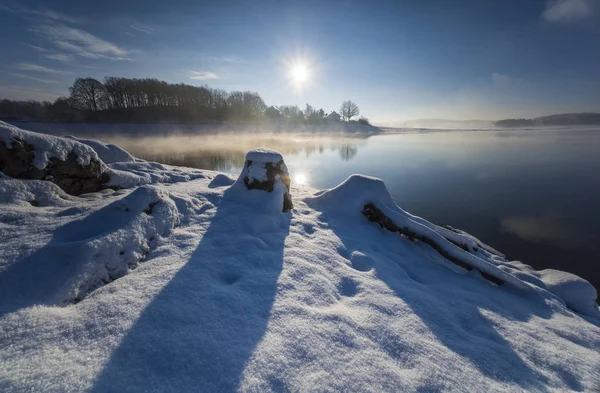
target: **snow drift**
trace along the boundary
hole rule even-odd
[[[236,182],[227,175],[136,160],[103,164],[126,189],[108,189],[74,198],[48,181],[0,178],[0,391],[182,392],[195,391],[252,392],[327,391],[396,392],[400,391],[539,392],[594,391],[600,384],[600,320],[595,289],[584,280],[568,273],[547,270],[538,272],[523,263],[507,260],[505,256],[462,230],[441,227],[406,212],[395,203],[381,180],[355,174],[329,191],[290,187],[294,195],[294,209],[283,213],[281,202],[289,187],[275,180],[272,191],[248,188],[243,179],[270,180],[264,166],[247,165]],[[370,203],[385,217],[370,222],[363,212]],[[282,162],[274,152],[261,152],[252,161],[261,161],[265,153],[275,155],[266,162]],[[486,274],[504,282],[499,286],[485,279]],[[452,261],[463,261],[470,271]]]

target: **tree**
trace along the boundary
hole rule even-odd
[[[366,125],[370,125],[370,123],[368,119],[369,118],[367,118],[363,116],[361,116],[358,121],[359,124]]]
[[[276,120],[282,117],[281,113],[278,109],[273,106],[271,106],[265,110],[265,115],[268,119],[272,120]]]
[[[105,95],[104,85],[100,82],[93,78],[77,78],[72,87],[69,88],[71,98],[75,105],[80,108],[95,111],[102,109],[101,104]]]
[[[353,102],[349,100],[345,101],[344,100],[340,108],[341,115],[343,119],[347,121],[351,119],[353,117],[359,115],[359,109],[357,105]]]

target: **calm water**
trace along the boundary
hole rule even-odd
[[[318,188],[333,187],[355,172],[383,178],[398,205],[408,211],[441,225],[448,224],[467,231],[506,254],[511,259],[520,260],[538,269],[553,268],[570,271],[583,276],[600,289],[600,209],[598,203],[600,192],[600,129],[496,131],[466,131],[411,133],[362,137],[328,137],[303,134],[286,135],[264,134],[251,136],[243,133],[224,135],[171,135],[167,137],[147,137],[140,133],[133,137],[119,136],[113,128],[111,134],[96,137],[122,146],[136,156],[165,163],[240,173],[246,150],[258,146],[272,147],[282,152],[292,175],[292,181],[304,180],[306,185]],[[20,125],[24,128],[60,134],[78,134],[76,126]]]

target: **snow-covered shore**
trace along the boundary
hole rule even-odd
[[[60,153],[51,150],[58,145],[101,161],[113,188],[72,197],[49,181],[15,179],[0,175],[0,391],[183,392],[313,392],[317,391],[394,392],[596,391],[600,389],[600,312],[594,302],[596,291],[584,280],[567,273],[548,270],[538,272],[518,261],[508,261],[498,252],[462,231],[440,227],[399,209],[380,180],[356,175],[329,191],[291,185],[294,209],[285,213],[273,208],[274,196],[262,190],[245,190],[231,176],[211,171],[174,167],[137,160],[118,149],[91,141],[62,139],[43,144],[43,166]],[[366,203],[373,203],[397,226],[418,235],[413,240],[368,221],[362,212]],[[470,272],[447,260],[444,255],[476,267]],[[479,273],[502,279],[504,285],[496,286]],[[434,239],[440,250],[421,240],[419,236]],[[19,131],[21,138],[35,138]]]

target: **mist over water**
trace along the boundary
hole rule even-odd
[[[179,130],[171,126],[162,133],[158,124],[145,131],[143,125],[121,132],[118,127],[104,125],[105,129],[79,129],[75,126],[21,124],[24,128],[61,135],[72,135],[95,138],[121,146],[137,157],[168,164],[215,170],[238,174],[243,166],[245,153],[252,148],[261,146],[273,148],[283,153],[292,177],[292,185],[320,188],[334,187],[355,172],[382,178],[399,206],[440,225],[448,224],[467,231],[506,254],[509,259],[523,261],[537,269],[554,268],[573,272],[587,279],[600,289],[600,272],[598,268],[600,251],[600,212],[596,199],[600,192],[600,129],[589,128],[535,129],[511,131],[466,131],[414,132],[374,135],[297,132],[245,132],[241,129],[219,134],[204,130],[195,131],[191,125]]]

